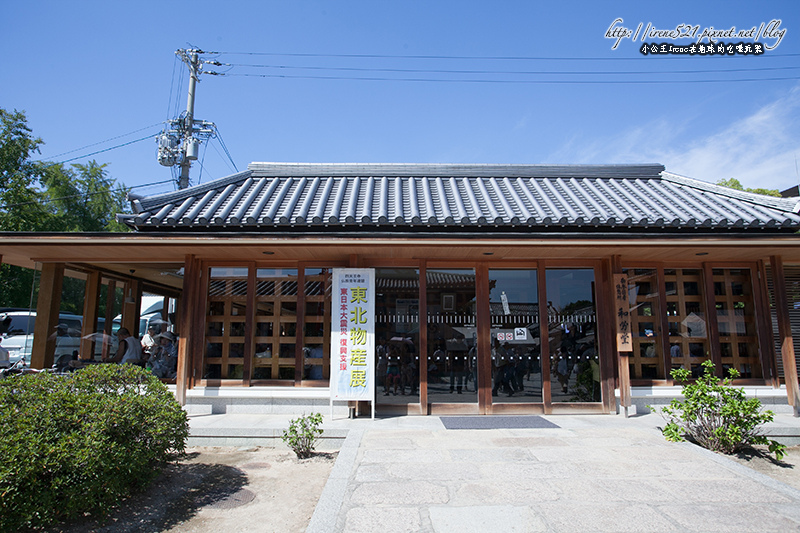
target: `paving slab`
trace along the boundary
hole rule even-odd
[[[325,421],[332,427],[360,432],[357,439],[345,438],[337,461],[338,475],[330,479],[308,531],[347,532],[429,531],[433,532],[508,531],[557,532],[800,531],[800,491],[765,476],[727,458],[689,444],[665,442],[658,428],[664,421],[656,415],[631,416],[541,416],[558,428],[447,429],[438,417],[400,417],[370,420]],[[794,429],[799,420],[785,416],[777,427]],[[325,529],[320,528],[317,514],[327,514]]]

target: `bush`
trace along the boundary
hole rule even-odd
[[[43,373],[21,376],[0,382],[0,531],[11,531],[23,527],[39,527],[82,516],[86,513],[102,515],[131,493],[144,487],[157,475],[162,464],[176,453],[183,453],[188,435],[188,419],[172,394],[152,373],[132,365],[95,365],[66,376]]]
[[[732,454],[752,445],[766,445],[779,461],[783,457],[785,446],[769,439],[760,433],[759,426],[773,420],[774,416],[773,412],[768,410],[762,412],[760,399],[755,398],[747,399],[743,389],[731,387],[731,382],[740,374],[734,369],[729,369],[729,378],[721,379],[714,375],[714,363],[706,361],[702,363],[705,372],[694,383],[689,383],[690,371],[684,368],[673,369],[671,373],[672,377],[683,384],[684,401],[673,399],[667,407],[662,408],[661,414],[669,422],[661,431],[669,441],[684,441],[684,434],[707,449],[728,454]]]
[[[299,418],[291,420],[289,429],[283,432],[282,440],[295,452],[298,458],[303,459],[311,456],[315,448],[315,444],[318,438],[324,431],[318,427],[321,424],[323,419],[321,413],[313,413],[310,415],[305,415]]]

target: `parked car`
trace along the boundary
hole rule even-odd
[[[9,311],[0,313],[0,333],[2,333],[2,347],[9,351],[9,359],[12,364],[23,358],[26,364],[30,364],[36,318],[36,311],[21,310],[19,311]],[[51,334],[56,335],[56,343],[55,358],[57,361],[60,356],[77,353],[80,348],[82,329],[82,317],[78,315],[59,313],[59,327]],[[105,318],[99,318],[95,341],[102,341],[105,324]],[[115,323],[112,328],[111,343],[111,352],[115,352],[118,341],[113,333],[119,328],[119,324]],[[102,352],[102,342],[95,342],[95,357],[100,356]]]

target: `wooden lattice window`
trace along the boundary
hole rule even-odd
[[[203,377],[207,379],[242,379],[243,375],[246,338],[245,331],[247,312],[248,269],[243,267],[211,267],[209,274],[208,302],[206,316],[206,336]]]
[[[758,355],[757,329],[750,269],[713,269],[713,276],[717,322],[720,341],[720,349],[723,368],[734,368],[740,372],[742,378],[758,378],[763,377]]]
[[[666,311],[668,318],[670,353],[672,368],[684,367],[692,371],[694,377],[702,373],[701,363],[709,358],[708,325],[706,310],[703,271],[698,269],[665,269]]]
[[[630,269],[626,271],[628,275],[628,292],[630,307],[629,313],[633,345],[633,351],[629,357],[630,378],[635,379],[665,379],[661,321],[662,315],[657,270],[649,269]]]
[[[304,370],[303,380],[323,380],[327,382],[330,377],[330,359],[329,355],[330,343],[331,303],[331,276],[330,269],[305,269],[305,310],[303,344]]]
[[[273,269],[259,268],[256,272],[256,284],[254,330],[255,352],[253,362],[252,379],[295,380],[295,348],[297,340],[297,317],[298,275],[296,269]]]

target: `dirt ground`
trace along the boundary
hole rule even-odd
[[[310,459],[298,460],[291,451],[271,448],[233,448],[196,447],[187,449],[187,458],[176,465],[170,465],[148,491],[125,501],[111,517],[101,522],[87,521],[56,528],[51,532],[84,533],[171,532],[218,533],[222,531],[253,532],[300,532],[305,531],[335,461],[336,453],[318,453]],[[777,461],[762,450],[754,450],[731,457],[735,461],[800,490],[800,446],[787,448],[787,456],[781,461]]]
[[[769,476],[774,479],[800,490],[800,446],[794,446],[786,449],[786,456],[780,461],[775,460],[773,455],[768,454],[765,447],[746,451],[730,457],[739,463],[749,467],[756,471]]]
[[[187,449],[187,457],[175,465],[170,465],[146,492],[127,499],[111,517],[101,521],[85,521],[55,528],[51,532],[84,533],[173,532],[214,533],[231,531],[244,532],[303,532],[307,527],[336,458],[336,453],[318,452],[310,459],[298,460],[293,452],[283,449],[251,447],[193,447]]]

